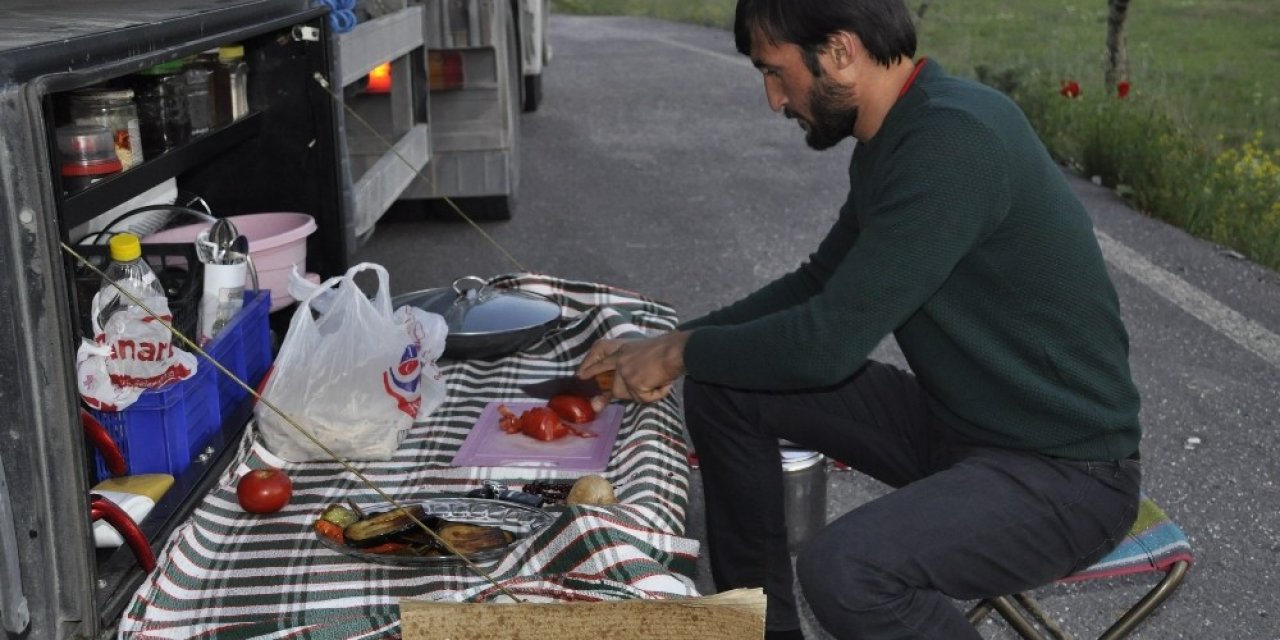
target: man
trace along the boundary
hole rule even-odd
[[[936,60],[915,61],[915,30],[901,0],[739,0],[735,24],[736,45],[761,70],[770,107],[798,121],[811,147],[825,150],[851,134],[857,141],[849,169],[850,191],[833,228],[805,264],[746,298],[664,335],[636,341],[605,340],[593,345],[578,372],[584,377],[615,369],[613,396],[650,403],[665,396],[683,374],[686,423],[702,464],[711,566],[717,588],[763,586],[768,596],[768,638],[800,638],[783,522],[779,438],[818,450],[897,489],[830,522],[799,553],[795,570],[805,597],[822,626],[837,638],[978,638],[953,601],[1014,593],[1045,584],[1094,562],[1124,536],[1136,515],[1139,486],[1139,400],[1127,363],[1128,342],[1114,291],[1086,213],[1015,104],[992,89],[948,75]],[[872,349],[892,331],[913,373],[867,359]]]

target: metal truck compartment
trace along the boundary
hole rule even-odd
[[[518,145],[521,90],[519,33],[510,5],[503,0],[442,0],[427,14],[428,69],[431,89],[425,94],[434,154],[424,173],[428,179],[414,181],[405,191],[401,199],[431,199],[447,197],[498,197],[496,218],[509,218],[518,186]],[[440,73],[452,76],[441,84]]]
[[[314,81],[332,74],[325,8],[313,9],[306,0],[120,0],[109,5],[89,0],[9,0],[0,11],[0,242],[10,249],[0,253],[0,386],[8,411],[6,444],[0,451],[9,509],[0,516],[0,564],[6,583],[0,594],[0,617],[8,637],[43,638],[96,637],[114,626],[124,604],[144,576],[129,549],[95,550],[89,517],[92,458],[80,425],[74,356],[81,332],[72,263],[61,248],[76,227],[158,185],[175,178],[181,189],[206,195],[218,215],[271,211],[310,212],[321,229],[309,239],[308,267],[325,275],[344,270],[347,254],[339,196],[333,99]],[[249,67],[250,114],[75,193],[63,193],[53,144],[58,102],[68,91],[93,86],[221,45],[243,43]],[[140,526],[151,548],[156,551],[204,494],[232,455],[251,408],[245,404],[224,419],[204,459],[191,463]],[[22,601],[30,614],[24,631],[20,631]]]

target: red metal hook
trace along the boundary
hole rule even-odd
[[[124,539],[131,549],[143,569],[148,573],[154,570],[156,565],[154,554],[144,535],[130,516],[122,509],[112,501],[98,494],[90,494],[90,510],[91,520],[95,522],[104,518]]]
[[[102,424],[90,413],[81,407],[80,411],[82,425],[86,436],[94,447],[101,455],[106,466],[111,475],[117,477],[127,475],[128,471],[128,466],[122,453],[113,439]]]

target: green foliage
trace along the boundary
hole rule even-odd
[[[623,15],[642,16],[727,29],[731,28],[736,0],[554,0],[553,10],[565,13],[597,15]]]

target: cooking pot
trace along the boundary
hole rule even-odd
[[[484,359],[504,356],[518,351],[540,340],[546,332],[558,324],[560,317],[560,306],[542,296],[526,291],[489,287],[484,279],[474,276],[465,276],[455,280],[450,287],[434,288],[397,295],[393,299],[393,308],[409,305],[443,316],[449,326],[443,357],[447,359]]]

